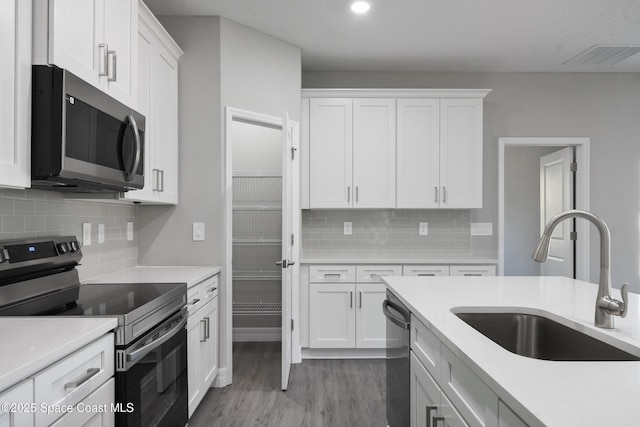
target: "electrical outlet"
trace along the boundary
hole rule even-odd
[[[126,238],[127,236],[127,241],[132,241],[134,237],[133,234],[133,222],[127,222],[127,227],[126,234],[127,232]]]
[[[101,244],[105,242],[105,225],[103,224],[99,224],[98,227],[98,243]]]
[[[419,222],[419,235],[424,236],[428,235],[428,222]]]
[[[192,232],[193,235],[192,238],[193,241],[204,241],[205,239],[205,223],[193,223]]]
[[[344,222],[344,235],[352,235],[352,222]]]
[[[91,244],[91,230],[92,224],[90,223],[82,223],[82,245],[85,246],[90,246]]]
[[[471,223],[471,227],[470,232],[471,236],[492,236],[493,232],[492,223]]]

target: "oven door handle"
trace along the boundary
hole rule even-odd
[[[383,312],[386,318],[394,324],[405,330],[410,330],[410,323],[404,318],[400,319],[393,315],[389,309],[389,307],[397,311],[403,315],[404,310],[400,307],[392,302],[388,300],[384,300],[382,306]]]
[[[132,362],[137,360],[143,357],[163,344],[175,336],[179,331],[183,329],[186,324],[188,319],[186,314],[181,321],[170,329],[166,331],[166,333],[152,341],[146,345],[130,353],[126,354],[127,362]]]

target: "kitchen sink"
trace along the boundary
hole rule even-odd
[[[460,312],[455,315],[482,334],[510,352],[523,356],[536,359],[558,361],[640,361],[640,357],[636,356],[543,316],[521,313],[478,313]]]

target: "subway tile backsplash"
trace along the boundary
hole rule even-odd
[[[136,228],[137,206],[110,203],[67,200],[62,193],[30,189],[24,190],[0,189],[0,240],[58,235],[75,235],[80,243],[82,240],[82,223],[88,222],[92,224],[92,244],[82,248],[83,256],[81,264],[78,268],[81,280],[85,281],[109,273],[135,267],[137,263],[137,235]],[[126,241],[126,222],[134,222],[134,240]],[[98,224],[105,224],[105,243],[98,244]]]
[[[302,210],[302,253],[306,257],[344,255],[369,256],[395,256],[399,255],[418,256],[469,255],[471,250],[470,237],[470,210],[395,210]],[[419,235],[418,228],[420,222],[428,222],[428,235],[424,236]],[[353,235],[343,235],[343,222],[352,222]]]

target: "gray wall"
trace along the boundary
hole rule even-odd
[[[532,147],[512,146],[505,148],[505,165],[504,174],[505,232],[504,249],[505,257],[504,274],[508,276],[536,276],[540,274],[540,264],[531,259],[531,254],[539,242],[540,232],[540,157],[558,150],[560,147]]]
[[[610,226],[612,239],[612,273],[613,285],[618,288],[623,281],[629,281],[634,292],[640,292],[640,239],[639,220],[640,192],[638,188],[640,180],[640,74],[636,73],[403,73],[303,72],[303,88],[355,87],[374,88],[378,87],[433,88],[489,88],[494,90],[485,98],[484,133],[484,181],[483,208],[471,211],[471,222],[492,222],[497,229],[498,137],[553,136],[591,138],[591,210],[605,219]],[[496,257],[497,235],[491,238],[472,238],[472,252]],[[598,236],[592,228],[591,281],[597,281],[599,273]]]

